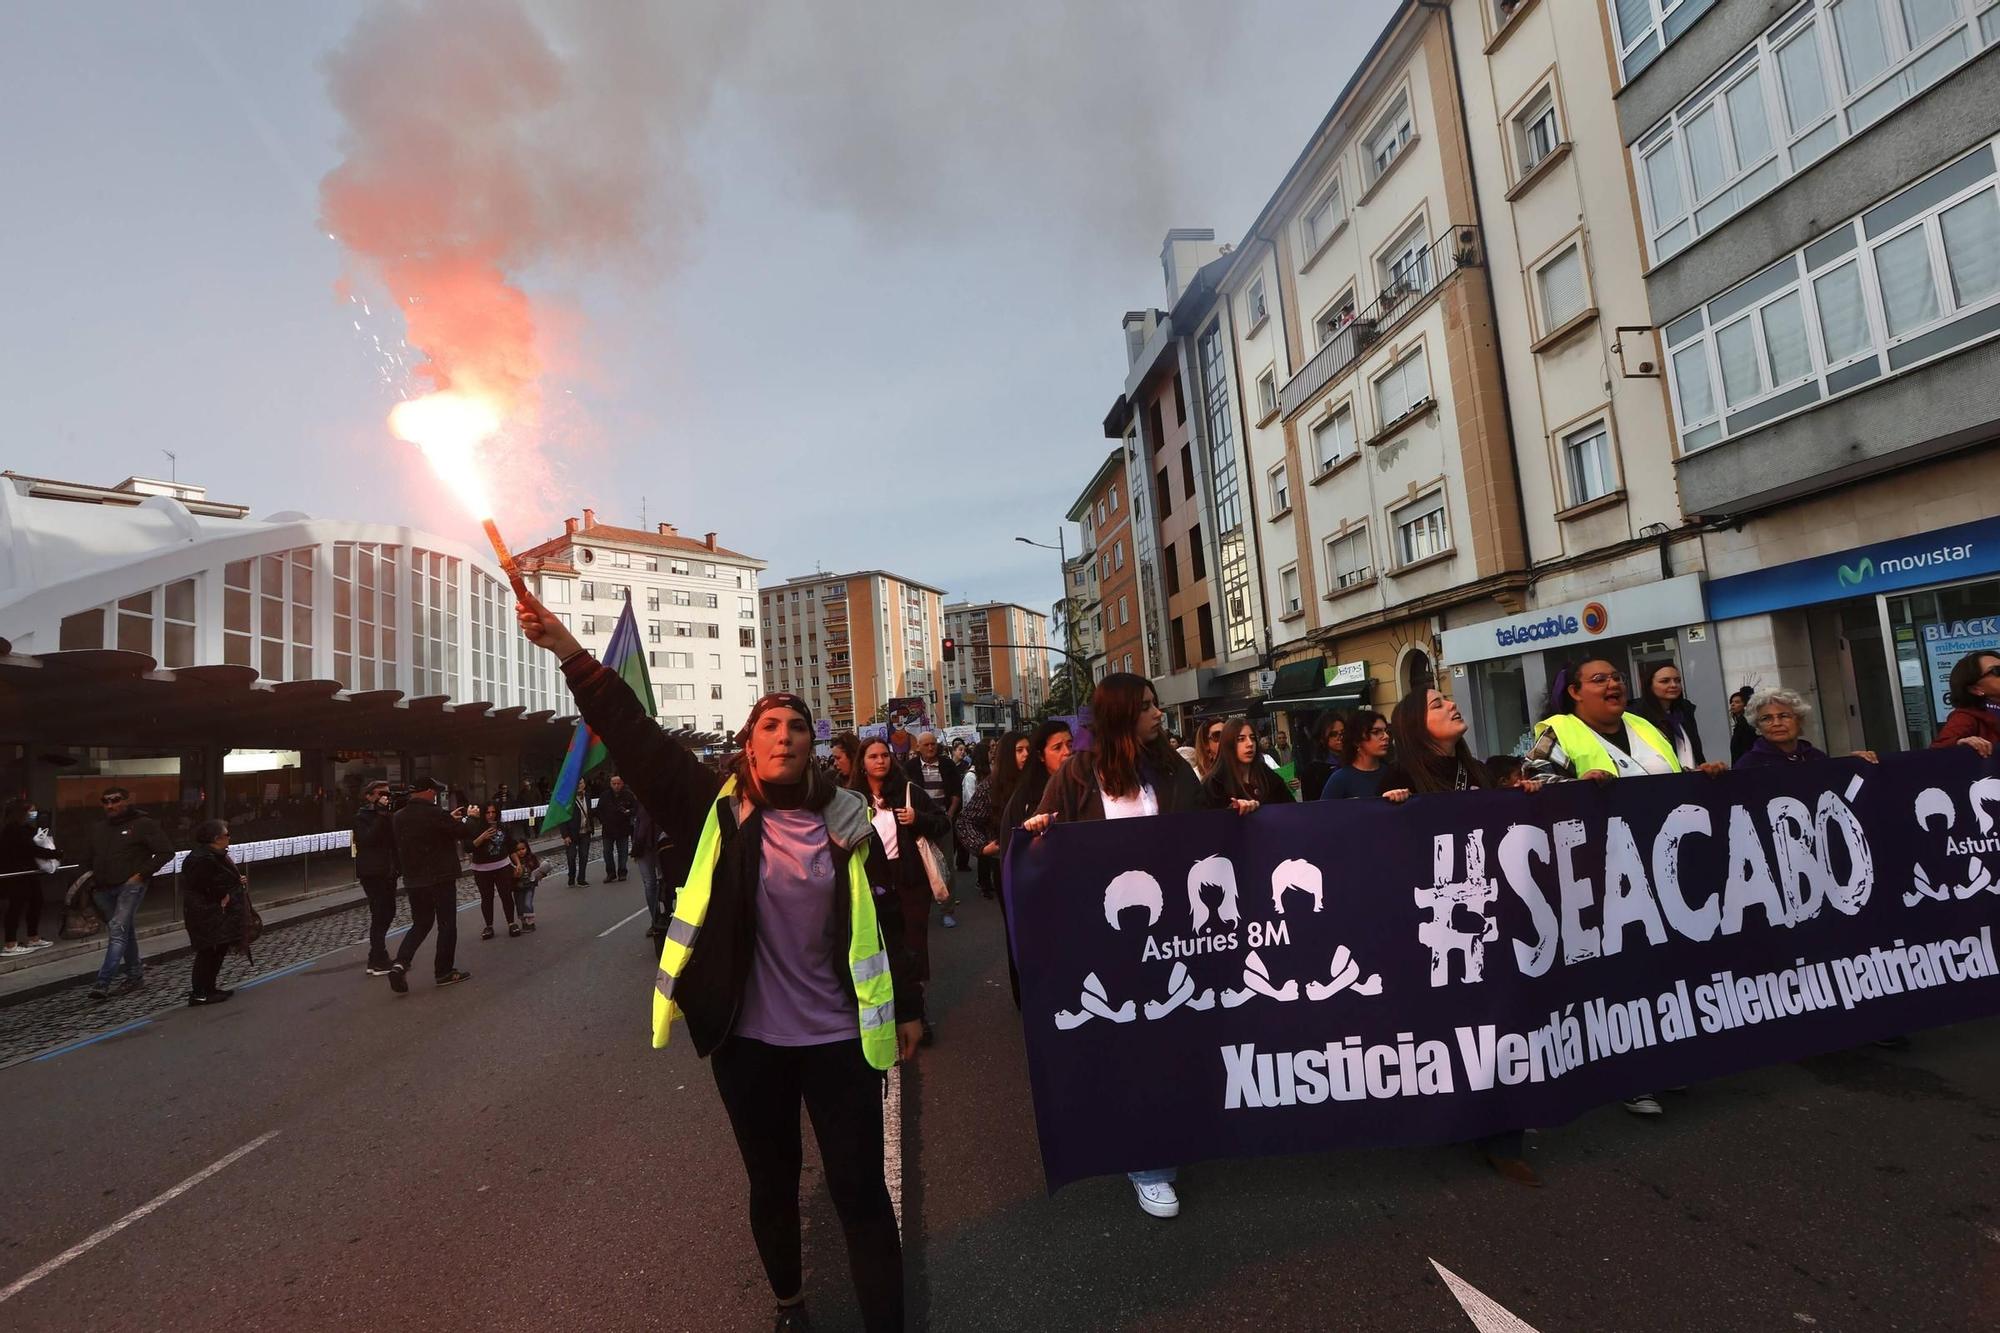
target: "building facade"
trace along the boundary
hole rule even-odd
[[[1068,512],[1067,519],[1076,524],[1081,545],[1071,567],[1069,592],[1077,613],[1078,652],[1089,665],[1093,681],[1114,670],[1150,675],[1153,667],[1147,639],[1147,602],[1141,592],[1139,551],[1133,517],[1138,496],[1129,485],[1123,444],[1111,450]]]
[[[2000,440],[2000,157],[2000,13],[1986,0],[1807,0],[1791,5],[1685,3],[1665,15],[1628,3],[1608,8],[1622,82],[1616,105],[1647,252],[1646,293],[1672,400],[1681,506],[1702,529],[1705,596],[1728,686],[1787,684],[1818,703],[1810,728],[1829,750],[1914,748],[1928,742],[1944,712],[1939,679],[1960,653],[2000,646],[2000,494],[1980,482]]]
[[[1265,655],[1264,609],[1258,586],[1254,505],[1247,491],[1240,394],[1225,307],[1216,285],[1232,265],[1227,246],[1217,246],[1212,229],[1177,229],[1168,233],[1160,258],[1169,310],[1127,314],[1124,330],[1129,363],[1127,381],[1104,424],[1106,437],[1121,441],[1133,511],[1134,545],[1155,689],[1178,729],[1187,729],[1200,717],[1242,709],[1253,695]]]
[[[567,624],[585,648],[602,656],[628,599],[644,643],[658,720],[664,727],[727,735],[739,727],[765,689],[758,609],[758,578],[765,562],[718,545],[713,531],[698,539],[682,536],[671,523],[644,530],[599,523],[594,509],[585,508],[580,519],[566,519],[563,534],[520,552],[521,564],[540,598]]]
[[[1700,598],[1702,545],[1680,511],[1671,416],[1643,278],[1647,261],[1635,192],[1603,185],[1624,181],[1626,160],[1616,109],[1617,66],[1605,56],[1613,33],[1611,12],[1601,4],[1454,0],[1453,55],[1466,108],[1467,143],[1493,302],[1528,558],[1527,587],[1447,611],[1440,641],[1445,676],[1482,754],[1522,751],[1548,705],[1549,685],[1563,661],[1581,651],[1608,656],[1634,677],[1646,662],[1671,658],[1682,669],[1691,696],[1716,701],[1724,692],[1717,646]],[[1726,744],[1728,720],[1720,706],[1700,714],[1712,752]]]
[[[1287,715],[1292,728],[1326,706],[1367,700],[1382,708],[1437,677],[1441,628],[1455,620],[1491,617],[1524,605],[1529,582],[1520,488],[1512,449],[1488,258],[1447,16],[1411,2],[1399,8],[1234,252],[1218,282],[1217,319],[1240,380],[1252,525],[1269,625],[1268,665],[1274,669],[1263,710]]]
[[[1049,675],[1048,617],[1042,613],[1011,603],[958,603],[942,606],[943,635],[955,641],[955,661],[939,664],[947,701],[946,718],[953,723],[971,722],[978,707],[1010,716],[1012,725],[1020,725],[1038,712],[1048,697]]]
[[[764,669],[770,688],[791,691],[806,699],[832,730],[845,730],[874,721],[897,700],[922,699],[933,723],[945,716],[937,668],[942,632],[942,590],[887,571],[871,570],[850,573],[801,576],[764,590],[758,603],[765,644]]]

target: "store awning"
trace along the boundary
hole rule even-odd
[[[1276,668],[1272,687],[1269,693],[1269,701],[1274,704],[1280,700],[1308,696],[1324,690],[1325,659],[1322,655],[1282,665]]]
[[[1311,694],[1288,697],[1272,697],[1262,700],[1252,716],[1267,716],[1275,712],[1305,713],[1320,712],[1338,708],[1351,708],[1368,705],[1377,682],[1373,677],[1340,686],[1322,686]]]

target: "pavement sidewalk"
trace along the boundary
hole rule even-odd
[[[108,943],[107,933],[81,940],[56,940],[53,946],[28,957],[4,960],[7,966],[0,970],[0,1007],[23,1002],[94,975],[102,962]],[[253,870],[249,889],[267,931],[291,923],[346,911],[366,903],[358,881],[349,877],[265,895],[259,887],[260,876]],[[178,958],[192,953],[182,921],[174,920],[140,924],[137,930],[142,955],[150,962]],[[532,842],[532,846],[546,861],[552,853],[560,864],[562,848],[559,837]],[[461,887],[471,883],[471,871],[464,870]]]

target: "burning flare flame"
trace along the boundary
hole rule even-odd
[[[487,465],[478,457],[478,447],[501,429],[502,417],[496,403],[483,395],[447,389],[396,404],[387,422],[392,434],[419,447],[444,485],[454,493],[475,517],[488,518],[493,515],[493,499],[486,486]]]

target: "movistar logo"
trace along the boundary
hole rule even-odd
[[[1841,565],[1838,569],[1838,580],[1844,586],[1856,586],[1873,575],[1875,568],[1873,560],[1864,556],[1856,566]]]

